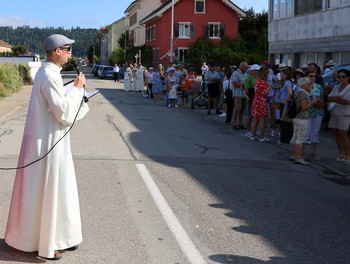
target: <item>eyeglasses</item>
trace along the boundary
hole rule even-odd
[[[346,75],[339,75],[338,77],[339,79],[343,79],[347,77]]]
[[[310,75],[307,77],[314,78],[317,76],[315,75]]]
[[[67,52],[70,52],[71,50],[71,46],[67,46],[69,47],[59,47],[59,49],[63,50],[67,50]]]

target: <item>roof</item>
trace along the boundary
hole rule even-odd
[[[13,46],[1,40],[0,41],[0,46],[5,47],[11,48]]]
[[[151,13],[139,22],[141,23],[139,24],[145,24],[150,21],[160,16],[172,6],[172,0],[166,0],[161,6],[156,9]],[[237,13],[238,17],[245,17],[246,15],[246,13],[236,5],[229,0],[220,0],[223,2],[227,5],[233,10]],[[181,0],[175,0],[174,3],[174,5],[178,2]],[[135,1],[136,2],[140,0]]]
[[[129,13],[131,8],[132,8],[134,4],[140,1],[141,0],[136,0],[134,1],[128,6],[124,12],[125,14]]]

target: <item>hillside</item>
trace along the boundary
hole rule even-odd
[[[89,47],[96,41],[97,37],[97,29],[85,29],[77,27],[69,29],[48,27],[49,28],[31,28],[28,26],[23,26],[15,28],[11,27],[0,27],[0,39],[12,45],[24,45],[29,52],[36,53],[44,56],[45,52],[43,46],[44,39],[52,34],[62,34],[76,41],[73,46],[73,55],[79,57],[87,55]]]

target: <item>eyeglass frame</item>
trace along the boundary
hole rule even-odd
[[[67,46],[69,47],[60,46],[62,47],[59,47],[56,49],[67,50],[67,52],[71,52],[72,46]]]

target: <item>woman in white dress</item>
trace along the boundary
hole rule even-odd
[[[131,90],[131,86],[132,74],[130,67],[127,67],[125,72],[124,75],[124,91],[129,92]]]

